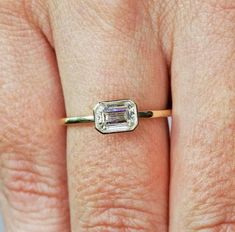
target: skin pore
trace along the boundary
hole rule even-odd
[[[145,0],[70,0],[33,1],[29,0],[0,0],[0,114],[1,118],[0,135],[0,203],[7,232],[36,232],[40,231],[59,232],[107,231],[176,232],[199,232],[235,231],[235,150],[234,145],[235,123],[235,39],[235,1],[217,0],[167,0],[161,1]],[[107,135],[102,135],[95,131],[92,125],[65,128],[58,124],[58,120],[66,115],[72,116],[89,114],[97,101],[127,98],[136,101],[140,109],[166,109],[172,101],[173,119],[170,137],[166,119],[143,119],[135,132]]]

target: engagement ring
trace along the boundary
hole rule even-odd
[[[168,110],[156,110],[138,111],[136,103],[131,100],[115,100],[113,101],[104,101],[100,102],[94,107],[93,111],[93,115],[88,116],[84,116],[68,117],[63,119],[63,123],[68,126],[69,125],[83,123],[94,122],[97,130],[103,134],[122,132],[133,131],[138,125],[139,118],[150,118],[167,117],[171,115],[171,110],[167,109]]]

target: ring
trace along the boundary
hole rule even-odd
[[[152,118],[167,117],[171,115],[171,109],[161,110],[156,110],[138,111],[137,106],[135,102],[131,100],[114,100],[112,101],[104,101],[100,102],[94,107],[93,111],[93,115],[87,116],[83,116],[69,117],[62,119],[64,125],[66,126],[75,124],[93,122],[95,123],[95,128],[103,134],[107,134],[112,133],[133,131],[138,125],[139,118]]]

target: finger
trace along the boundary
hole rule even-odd
[[[234,57],[235,51],[235,42],[234,38],[235,32],[235,13],[228,1],[218,1],[214,6],[211,1],[207,1],[197,9],[197,4],[192,4],[190,8],[179,9],[177,19],[177,29],[175,33],[175,45],[172,64],[173,99],[174,107],[173,112],[172,153],[171,210],[171,231],[235,231],[235,152],[234,148],[235,118],[234,104],[235,98],[235,61]],[[185,16],[190,19],[185,21]]]
[[[27,19],[22,1],[1,1],[0,6],[0,55],[0,116],[1,120],[0,135],[0,201],[5,221],[5,231],[31,231],[69,231],[69,216],[67,199],[65,157],[65,132],[58,124],[57,117],[62,116],[64,112],[62,96],[59,82],[58,73],[53,50],[37,27]]]
[[[103,1],[98,3],[94,1],[74,1],[66,2],[56,1],[55,5],[50,6],[52,27],[64,93],[67,115],[71,116],[82,115],[92,113],[93,106],[100,100],[131,99],[136,101],[140,109],[161,109],[166,108],[168,91],[168,85],[166,73],[166,66],[148,15],[146,7],[141,2],[129,1]],[[108,135],[99,134],[91,125],[84,125],[68,128],[67,148],[68,170],[72,231],[167,231],[168,171],[168,132],[166,119],[140,121],[139,127],[133,132]]]

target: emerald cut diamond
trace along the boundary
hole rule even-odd
[[[137,107],[135,103],[133,101],[129,100],[116,100],[114,101],[106,101],[98,103],[95,107],[93,111],[94,113],[95,125],[96,129],[102,133],[111,133],[118,132],[131,131],[135,129],[138,124],[138,116]]]

